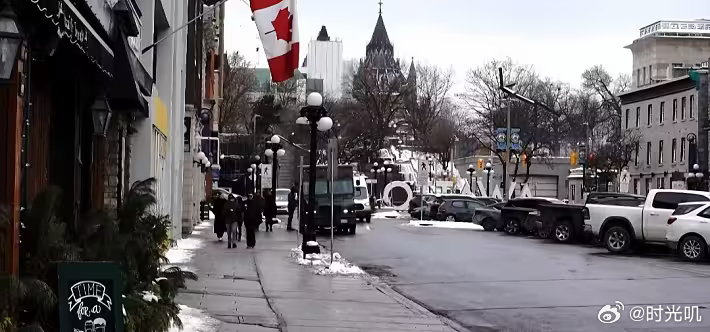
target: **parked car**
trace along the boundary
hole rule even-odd
[[[454,221],[461,222],[463,221],[468,222],[472,220],[477,208],[481,208],[487,205],[483,202],[475,200],[455,198],[451,198],[445,199],[443,203],[439,205],[436,220]]]
[[[512,235],[516,235],[522,232],[529,233],[537,233],[538,228],[537,224],[540,214],[537,208],[543,204],[564,204],[562,201],[554,198],[540,197],[528,197],[524,198],[517,198],[509,200],[501,210],[501,218],[495,228],[502,229],[507,234]]]
[[[373,211],[370,205],[370,194],[364,177],[355,179],[354,208],[357,220],[363,222],[370,223]]]
[[[454,199],[470,201],[475,201],[479,202],[478,197],[468,195],[456,194],[437,194],[434,199],[429,205],[429,218],[436,220],[444,220],[438,218],[439,208],[446,200]],[[468,218],[467,221],[472,219]],[[483,205],[486,206],[485,202]]]
[[[424,205],[426,206],[422,206],[414,208],[410,213],[409,211],[410,217],[413,219],[428,220],[432,219],[429,216],[429,206]]]
[[[433,194],[426,194],[416,193],[412,199],[410,200],[409,205],[408,211],[410,214],[416,209],[421,206],[422,206],[422,199],[423,201],[425,206],[429,204],[435,200],[436,196]]]
[[[501,209],[505,206],[506,202],[501,202],[493,204],[487,206],[476,209],[474,214],[472,218],[472,222],[483,227],[487,231],[492,231],[496,230],[501,218]]]
[[[693,202],[691,203],[681,203],[675,210],[667,220],[666,243],[671,249],[676,250],[679,256],[690,261],[699,261],[708,257],[708,242],[710,239],[710,202]]]
[[[288,196],[290,192],[290,189],[281,188],[277,188],[279,189],[276,189],[276,198],[277,214],[288,214]]]
[[[585,217],[587,210],[584,205],[572,205],[564,203],[554,202],[551,204],[541,204],[537,207],[538,215],[536,219],[537,231],[538,236],[545,239],[550,238],[562,243],[567,243],[575,241],[580,241],[591,237],[591,227],[585,224]]]
[[[662,189],[652,189],[641,205],[634,206],[605,204],[605,202],[590,202],[586,204],[589,214],[588,223],[595,235],[600,235],[607,250],[613,253],[625,253],[632,249],[634,245],[639,243],[666,244],[667,220],[680,203],[691,202],[710,202],[710,193],[701,191]]]

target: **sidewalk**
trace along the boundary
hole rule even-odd
[[[217,242],[210,223],[206,222],[197,227],[196,231],[189,238],[179,241],[178,247],[167,254],[172,264],[191,269],[199,275],[199,281],[189,281],[187,289],[182,290],[177,299],[183,309],[184,331],[197,332],[227,331],[252,332],[286,331],[291,332],[382,331],[455,331],[436,316],[391,290],[386,285],[370,281],[368,276],[320,276],[313,273],[312,267],[299,265],[294,258],[289,256],[291,249],[297,246],[295,232],[286,232],[282,225],[275,225],[273,233],[258,232],[256,249],[245,250],[244,238],[237,249],[226,249],[226,243]]]

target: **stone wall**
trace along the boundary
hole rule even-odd
[[[126,182],[129,177],[128,171],[130,160],[130,140],[126,139],[128,132],[128,125],[124,118],[119,114],[115,114],[111,121],[106,136],[107,150],[106,157],[104,183],[104,207],[109,215],[116,216],[119,204],[120,204],[131,184]]]

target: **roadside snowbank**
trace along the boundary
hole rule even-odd
[[[373,219],[398,219],[407,218],[408,216],[402,214],[394,210],[380,210],[382,211],[375,212],[372,216]]]
[[[290,256],[297,259],[298,264],[311,266],[315,267],[314,273],[318,275],[351,275],[364,274],[364,271],[358,267],[348,262],[338,253],[333,253],[333,263],[330,262],[331,256],[323,247],[320,254],[310,254],[306,255],[306,258],[303,258],[303,253],[300,246],[296,248],[292,248]]]
[[[184,331],[187,332],[216,332],[220,322],[210,317],[200,310],[188,307],[184,305],[179,305],[180,311],[178,315],[183,325],[183,329],[181,330],[173,326],[167,331],[174,332]]]
[[[403,225],[407,226],[420,227],[446,228],[449,229],[460,229],[481,231],[484,230],[482,226],[476,224],[465,222],[457,222],[437,221],[433,221],[427,220],[423,221],[417,220],[413,220],[408,223]]]

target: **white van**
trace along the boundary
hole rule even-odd
[[[372,210],[370,204],[370,195],[368,186],[366,181],[367,177],[362,175],[354,177],[355,186],[354,201],[355,210],[357,219],[365,222],[370,223],[371,221]]]

